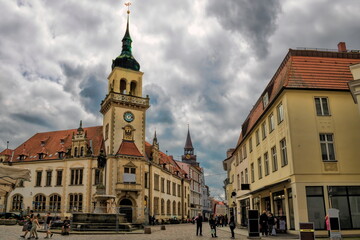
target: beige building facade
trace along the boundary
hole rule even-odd
[[[239,225],[247,226],[247,209],[266,210],[272,212],[278,220],[276,228],[297,234],[300,222],[314,222],[317,235],[327,235],[324,218],[329,208],[336,208],[340,210],[340,223],[343,234],[360,234],[359,208],[360,204],[360,165],[359,161],[360,151],[356,146],[360,139],[360,115],[349,90],[348,83],[351,79],[349,66],[360,61],[360,54],[339,47],[339,52],[304,50],[290,50],[243,124],[241,133],[235,149],[225,161],[228,174],[233,174],[236,181],[229,181],[225,188],[232,189],[236,192],[237,221]]]

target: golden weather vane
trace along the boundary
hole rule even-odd
[[[130,10],[129,10],[131,3],[132,2],[126,2],[128,3],[124,3],[126,4],[124,5],[128,7],[127,14],[130,14]]]

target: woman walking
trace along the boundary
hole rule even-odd
[[[32,221],[32,227],[30,232],[30,236],[27,238],[30,239],[32,238],[30,237],[31,235],[36,237],[34,238],[37,239],[38,239],[37,227],[41,228],[40,227],[38,220],[38,218],[39,217],[35,216]]]
[[[229,225],[231,232],[231,239],[234,239],[235,238],[234,233],[235,225],[234,216],[231,216],[230,218]]]
[[[209,221],[209,223],[211,231],[211,236],[214,237],[212,238],[217,237],[216,232],[216,223],[217,225],[214,215],[211,215]]]

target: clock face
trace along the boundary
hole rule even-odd
[[[191,156],[188,154],[184,157],[186,157],[186,159],[190,159]]]
[[[124,116],[124,120],[127,122],[132,122],[134,120],[134,116],[132,112],[125,112],[123,118]]]

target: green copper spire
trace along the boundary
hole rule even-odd
[[[130,12],[128,9],[127,14],[128,12],[127,21],[127,25],[125,34],[122,40],[122,51],[120,55],[112,62],[112,70],[116,67],[120,67],[137,71],[141,70],[140,69],[140,65],[132,55],[132,48],[131,46],[132,40],[130,36],[129,29],[129,16]]]

